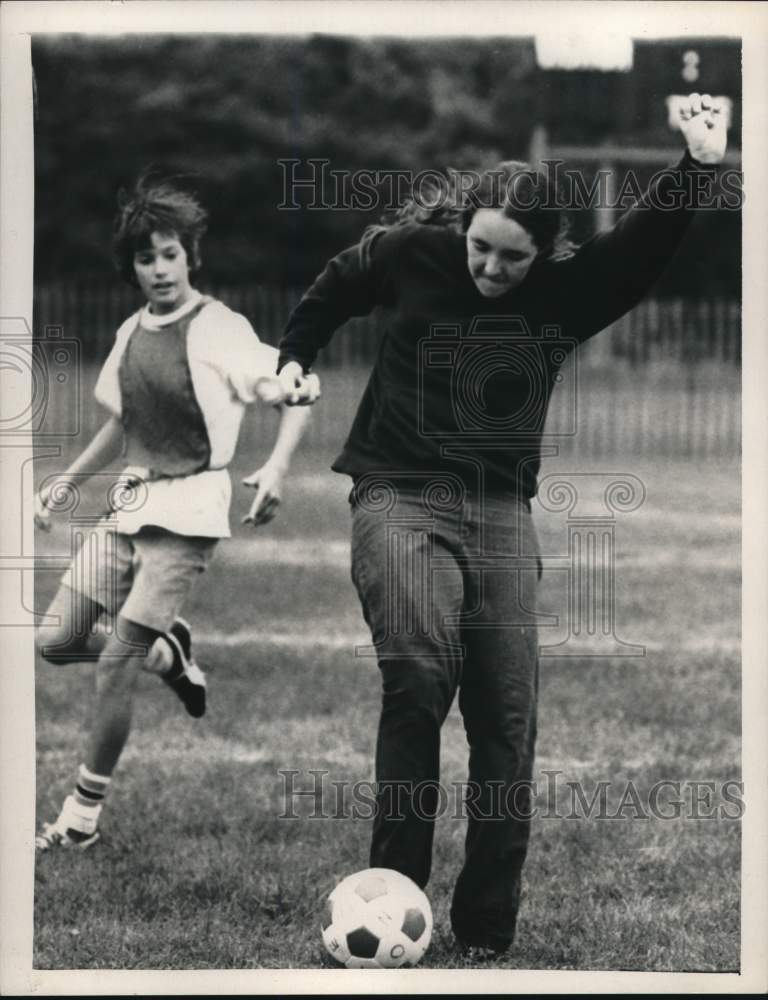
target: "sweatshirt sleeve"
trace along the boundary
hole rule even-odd
[[[717,172],[715,168],[698,164],[687,151],[676,165],[656,174],[643,196],[608,230],[589,239],[570,257],[554,265],[562,281],[558,288],[574,305],[573,315],[575,331],[580,339],[586,339],[616,320],[640,301],[662,274],[674,255],[698,207],[706,201]]]
[[[368,233],[358,244],[345,250],[329,261],[325,268],[306,292],[289,317],[279,348],[278,372],[291,360],[300,363],[305,371],[309,370],[321,348],[329,343],[335,331],[351,317],[367,315],[387,298],[391,264],[401,233],[395,228],[389,230],[382,228]]]

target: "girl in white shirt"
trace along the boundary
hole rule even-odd
[[[97,435],[64,474],[47,478],[36,499],[36,523],[46,529],[50,511],[69,508],[73,491],[122,452],[124,468],[110,492],[113,506],[74,558],[47,613],[55,625],[40,627],[36,641],[42,656],[54,664],[96,659],[97,699],[94,724],[73,793],[67,796],[57,821],[45,825],[36,842],[39,851],[62,845],[86,848],[99,840],[98,821],[111,777],[129,733],[136,680],[141,667],[158,672],[196,718],[206,711],[206,679],[192,657],[190,629],[179,614],[195,580],[208,564],[219,538],[229,536],[230,479],[226,467],[232,459],[245,406],[258,400],[281,408],[281,421],[269,460],[244,482],[258,491],[245,521],[257,525],[272,519],[279,501],[281,484],[309,413],[284,407],[276,372],[277,350],[260,342],[246,318],[193,289],[190,275],[200,267],[199,243],[206,227],[206,212],[191,194],[144,176],[121,205],[116,219],[114,245],[117,266],[125,278],[144,292],[147,304],[123,323],[97,381],[95,396],[111,415]]]

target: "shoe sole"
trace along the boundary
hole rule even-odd
[[[55,840],[39,844],[37,838],[35,842],[35,854],[44,854],[56,848],[60,848],[66,850],[77,850],[83,852],[91,848],[101,840],[101,834],[97,831],[94,835],[86,840],[78,842],[70,839],[66,841],[60,840]]]
[[[173,635],[179,642],[184,652],[184,655],[187,660],[192,660],[191,645],[191,625],[187,620],[180,616],[176,616],[169,630],[169,634]],[[185,633],[185,643],[181,639],[174,631],[175,626],[180,626]],[[188,645],[188,649],[184,648]]]
[[[177,694],[189,715],[195,718],[200,718],[205,714],[207,706],[207,690],[204,685],[192,683],[185,673],[173,680],[163,677],[164,682]],[[188,659],[184,652],[178,637],[170,631],[164,635],[166,639],[180,658],[182,663],[186,663]]]

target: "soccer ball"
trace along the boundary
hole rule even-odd
[[[322,923],[322,937],[329,954],[338,962],[351,969],[370,968],[395,968],[415,965],[425,953],[430,940],[433,922],[430,904],[422,890],[409,878],[391,869],[373,868],[358,872],[343,879],[326,899]]]

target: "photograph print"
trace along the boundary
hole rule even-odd
[[[32,329],[12,328],[2,351],[27,352],[33,366],[33,483],[24,503],[34,530],[35,820],[33,970],[47,970],[483,970],[738,974],[741,968],[742,706],[741,696],[742,35],[655,24],[653,33],[572,3],[582,28],[521,29],[512,4],[493,4],[487,30],[439,24],[439,4],[412,5],[393,29],[318,22],[281,31],[248,18],[243,31],[104,30],[33,32],[34,257]]]

